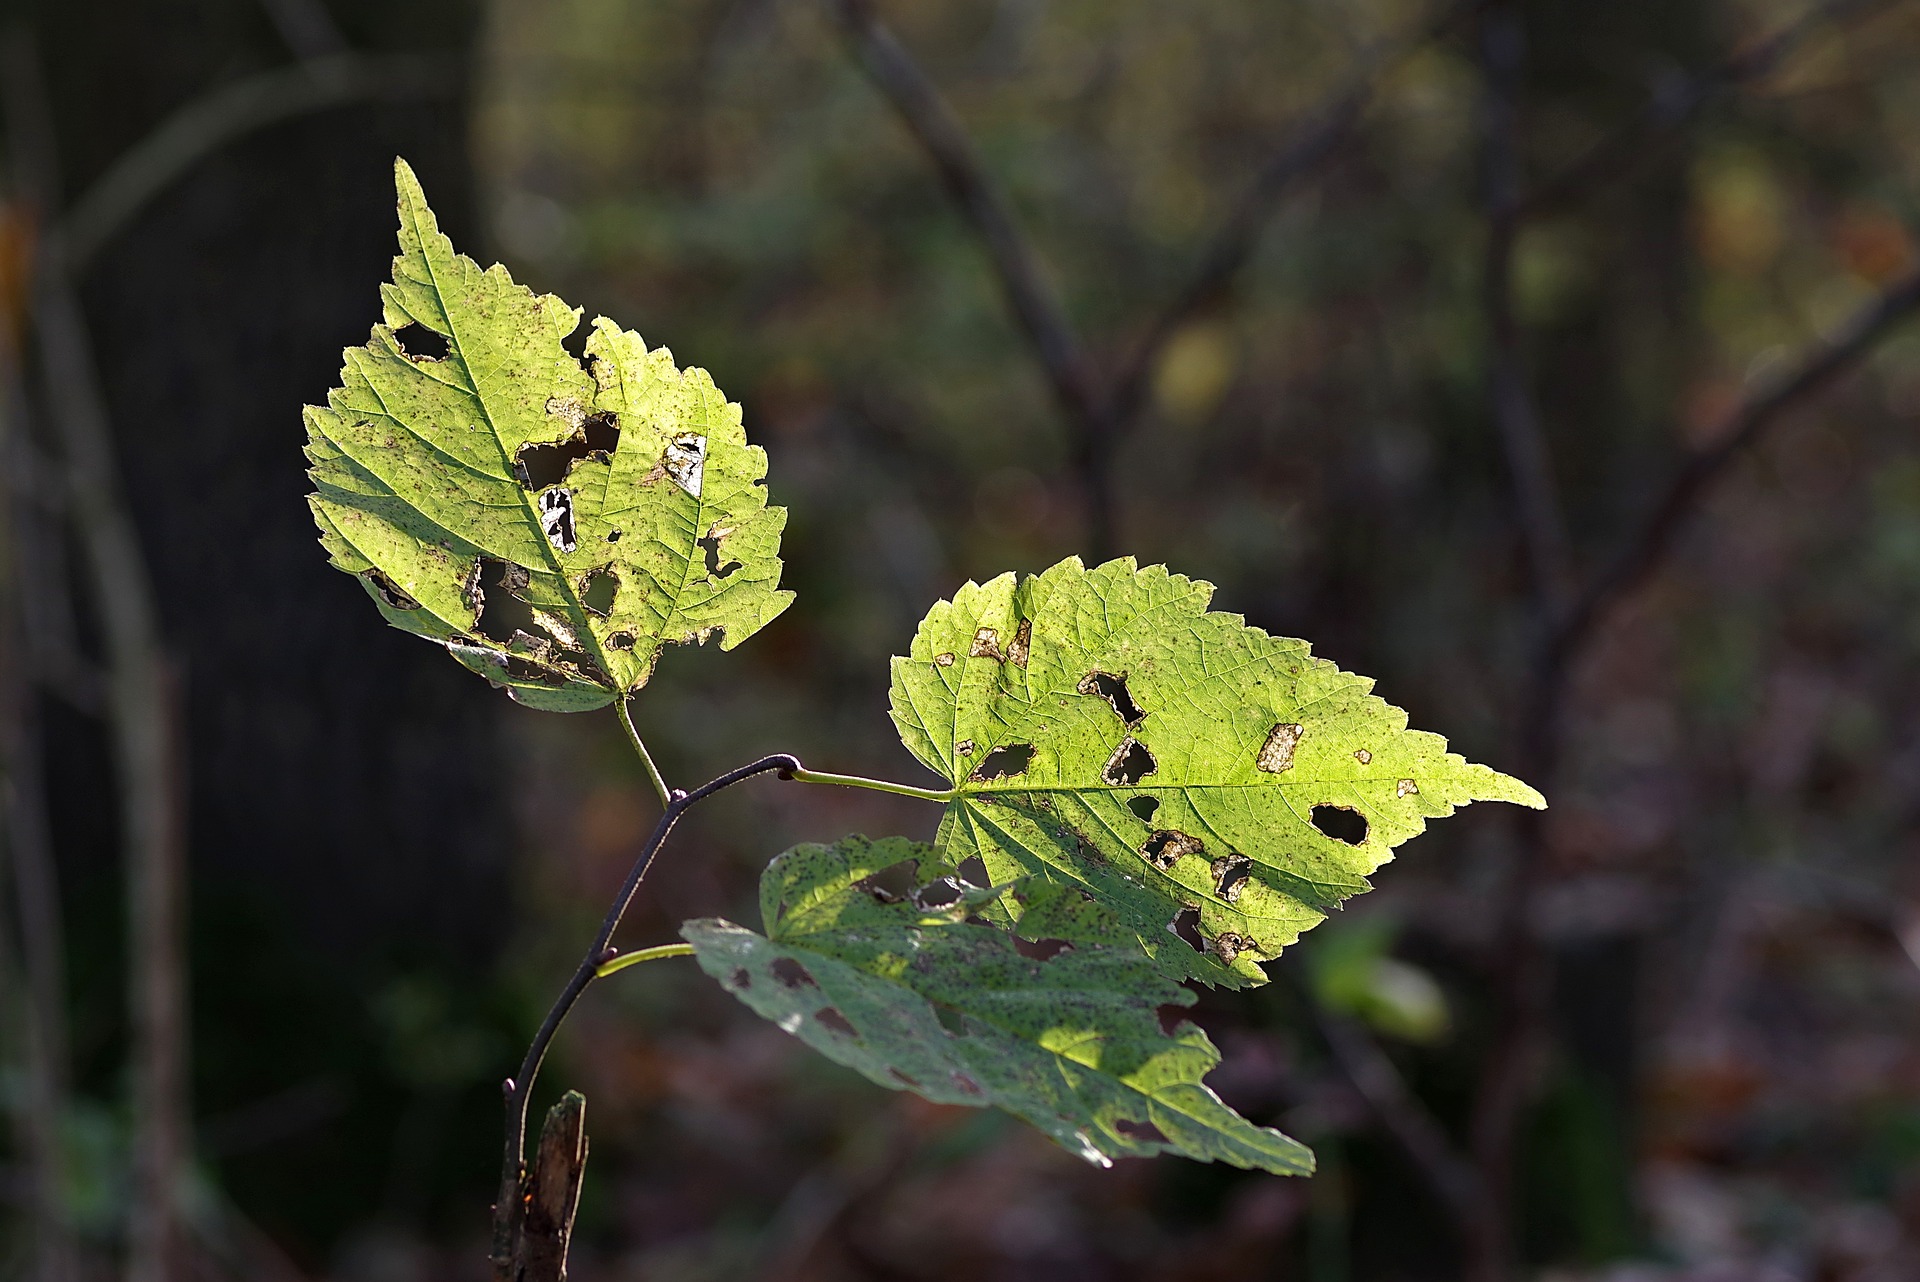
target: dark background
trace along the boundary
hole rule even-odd
[[[1920,1276],[1920,444],[1920,331],[1898,324],[1920,300],[1920,3],[1790,0],[1534,0],[1428,8],[1402,0],[926,0],[878,7],[913,64],[901,69],[863,6],[778,0],[114,0],[88,6],[14,1],[0,214],[4,331],[6,873],[0,1098],[15,1122],[1,1179],[0,1277],[378,1281],[481,1277],[498,1145],[498,1089],[652,822],[655,804],[611,717],[530,713],[379,619],[356,584],[326,568],[305,509],[299,405],[323,399],[345,345],[365,340],[393,249],[392,156],[408,157],[456,244],[712,370],[769,453],[795,607],[735,654],[673,650],[635,711],[666,773],[686,784],[776,749],[818,765],[925,783],[885,720],[886,665],[927,607],[968,578],[1123,552],[1219,583],[1218,604],[1360,672],[1458,750],[1538,784],[1554,806],[1539,823],[1488,805],[1434,827],[1249,994],[1204,994],[1198,1015],[1227,1056],[1211,1082],[1240,1109],[1315,1145],[1323,1173],[1295,1181],[1166,1159],[1094,1171],[1009,1120],[882,1092],[760,1023],[680,961],[629,971],[578,1009],[543,1083],[587,1092],[592,1146],[575,1279],[1725,1279],[1888,1280]],[[165,1099],[188,1129],[165,1247],[141,1245],[141,1059],[130,1010],[129,899],[102,590],[86,568],[92,509],[60,483],[74,372],[43,360],[51,271],[75,288],[177,698],[175,769],[184,803],[184,1084]],[[728,793],[678,834],[622,939],[658,943],[689,915],[750,916],[756,870],[787,844],[855,831],[931,834],[927,806],[764,781]],[[46,254],[126,157],[182,136],[170,175],[82,262]],[[966,142],[944,171],[895,110],[903,75],[944,94]],[[1007,209],[1036,261],[1023,317],[977,227],[982,207]],[[57,914],[32,892],[35,815],[57,880]],[[286,88],[299,61],[333,96]],[[60,976],[34,948],[56,926]]]

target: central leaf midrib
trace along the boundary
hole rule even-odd
[[[410,198],[408,213],[431,288],[447,326],[451,350],[459,359],[476,403],[499,452],[504,475],[511,481],[514,477],[513,462],[473,367],[466,357],[455,316],[439,279],[427,238],[422,235],[419,214]],[[559,581],[561,597],[567,604],[577,636],[585,637],[602,672],[612,680],[610,663],[591,627],[565,570],[559,563],[541,522],[531,493],[516,483],[515,488],[520,491],[521,509],[531,521],[549,572]]]

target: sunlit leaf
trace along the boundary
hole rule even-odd
[[[746,444],[739,407],[727,402],[703,369],[677,370],[670,355],[602,317],[586,340],[584,366],[561,344],[580,324],[580,310],[518,285],[501,265],[483,270],[441,234],[411,169],[397,162],[400,253],[369,343],[347,351],[341,386],[307,413],[312,508],[334,565],[359,577],[389,623],[444,645],[460,661],[533,706],[569,711],[597,707],[646,684],[663,645],[719,638],[724,649],[737,645],[782,611],[792,595],[778,588],[784,510],[766,506],[764,451]]]
[[[1090,1162],[1167,1152],[1287,1174],[1312,1170],[1311,1152],[1277,1131],[1256,1126],[1225,1105],[1201,1080],[1220,1060],[1207,1035],[1188,1021],[1164,1027],[1160,1008],[1189,1006],[1195,996],[1157,970],[1107,912],[1066,888],[1039,885],[1023,904],[1021,887],[1004,896],[959,882],[923,844],[853,837],[834,846],[802,845],[775,859],[761,879],[764,935],[716,918],[689,922],[682,928],[703,969],[758,1014],[879,1084],[949,1104],[998,1106],[1023,1118]],[[976,911],[995,898],[1017,919],[1021,936],[970,921]]]
[[[1346,898],[1369,888],[1367,876],[1432,819],[1474,799],[1545,805],[1528,785],[1448,752],[1442,737],[1408,729],[1404,712],[1369,694],[1372,682],[1312,656],[1305,642],[1270,636],[1234,615],[1207,611],[1212,585],[1123,559],[1090,570],[1073,557],[1036,576],[970,584],[928,613],[907,657],[893,660],[892,715],[908,749],[959,791],[943,819],[937,844],[952,862],[978,856],[995,883],[1031,875],[1081,889],[1114,910],[1148,953],[1174,976],[1234,986],[1264,982],[1261,966]]]

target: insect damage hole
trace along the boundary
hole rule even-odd
[[[969,777],[972,782],[990,782],[997,779],[1018,777],[1028,769],[1035,755],[1034,745],[1023,743],[1002,745],[988,753]]]
[[[524,444],[515,455],[516,478],[530,492],[537,492],[562,483],[576,462],[596,457],[603,462],[608,461],[618,446],[620,431],[614,414],[602,412],[585,417],[570,436],[556,442]]]
[[[1311,822],[1323,835],[1346,844],[1357,846],[1366,840],[1369,825],[1365,816],[1351,807],[1324,804],[1314,806],[1311,812]]]
[[[581,602],[584,609],[600,618],[609,617],[612,613],[619,584],[619,580],[610,566],[602,566],[593,570],[581,580],[580,588]]]
[[[397,585],[391,577],[375,567],[365,572],[363,576],[373,588],[383,602],[392,609],[403,611],[420,610],[421,604]]]
[[[697,546],[705,555],[705,572],[708,578],[725,579],[742,568],[742,563],[736,560],[720,561],[721,544],[724,538],[734,532],[733,528],[715,525],[702,537],[697,540]]]
[[[1147,715],[1130,696],[1126,674],[1116,675],[1096,670],[1087,673],[1075,687],[1080,694],[1094,696],[1104,699],[1129,729],[1138,725]]]
[[[1193,948],[1197,952],[1207,952],[1207,946],[1199,928],[1201,917],[1200,909],[1194,905],[1183,905],[1169,923],[1167,928],[1170,932]]]
[[[563,487],[548,490],[540,494],[538,502],[541,527],[549,542],[558,550],[565,553],[574,552],[576,545],[572,492]]]
[[[404,356],[417,363],[444,361],[451,352],[447,337],[417,322],[412,322],[394,331],[394,337]]]
[[[1016,935],[1013,939],[1014,946],[1019,955],[1028,959],[1043,962],[1048,961],[1064,952],[1072,951],[1073,947],[1070,941],[1054,938],[1045,938],[1038,940],[1027,940]]]
[[[1152,1121],[1136,1121],[1131,1119],[1121,1118],[1115,1120],[1114,1129],[1121,1135],[1136,1142],[1163,1144],[1169,1142],[1166,1136]]]
[[[796,961],[787,957],[779,957],[771,964],[770,970],[776,980],[789,989],[796,989],[807,986],[817,986],[816,982],[806,968]]]
[[[1118,746],[1102,770],[1101,777],[1106,784],[1115,787],[1132,787],[1157,770],[1157,762],[1146,746],[1129,736]]]
[[[1228,904],[1235,903],[1250,876],[1251,860],[1245,856],[1237,853],[1229,853],[1213,861],[1210,870],[1214,879],[1217,895]]]
[[[1256,766],[1261,771],[1277,774],[1284,772],[1292,767],[1296,748],[1304,732],[1303,726],[1292,723],[1279,723],[1272,728],[1256,757]]]
[[[1129,799],[1126,803],[1129,810],[1143,822],[1151,822],[1160,805],[1159,799],[1150,795],[1140,795]]]
[[[1203,856],[1205,849],[1202,840],[1177,830],[1160,830],[1151,834],[1141,849],[1142,857],[1154,867],[1164,872],[1170,870],[1179,859],[1188,855]]]
[[[517,634],[536,639],[546,635],[535,619],[531,606],[521,595],[530,585],[530,572],[526,567],[494,558],[484,557],[478,559],[467,587],[467,600],[476,610],[474,628],[484,637],[502,647],[510,646]]]

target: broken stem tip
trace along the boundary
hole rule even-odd
[[[655,946],[616,956],[598,965],[595,971],[596,978],[604,978],[633,965],[648,961],[673,957],[692,956],[695,950],[691,944],[677,943]]]
[[[780,778],[809,783],[868,789],[940,803],[950,802],[958,796],[958,790],[935,790],[858,776],[808,770],[796,763],[793,769],[780,771]]]

